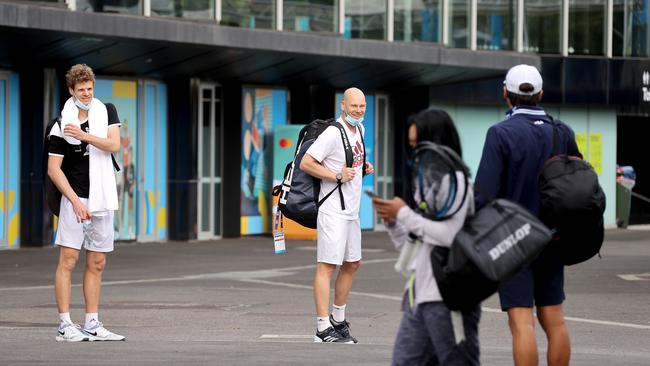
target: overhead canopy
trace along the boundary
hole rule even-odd
[[[451,49],[429,43],[376,41],[372,40],[344,39],[336,35],[325,36],[321,34],[227,27],[208,22],[102,13],[73,12],[62,6],[48,6],[42,3],[22,3],[0,2],[0,68],[11,68],[25,66],[66,68],[75,63],[85,63],[93,67],[97,74],[161,78],[179,76],[194,76],[218,81],[238,80],[244,83],[278,84],[309,83],[345,87],[353,84],[374,89],[443,84],[503,76],[510,66],[521,63],[540,66],[540,58],[535,55],[501,51],[497,52]]]

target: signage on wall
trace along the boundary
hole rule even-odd
[[[642,96],[641,97],[644,102],[650,102],[650,71],[644,69],[642,78],[643,82],[643,87],[641,88],[641,92]]]

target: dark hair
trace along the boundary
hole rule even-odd
[[[530,95],[519,94],[508,91],[507,96],[513,106],[523,105],[528,106],[538,106],[540,99],[540,92]],[[534,86],[529,83],[523,83],[519,86],[519,90],[524,93],[529,93],[534,90]]]
[[[447,112],[439,109],[429,108],[418,113],[409,118],[408,126],[415,125],[417,132],[417,142],[426,141],[430,141],[440,145],[444,145],[452,149],[462,158],[462,150],[458,133],[453,121]]]

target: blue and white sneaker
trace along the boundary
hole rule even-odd
[[[358,343],[358,340],[352,336],[351,337],[349,324],[346,319],[341,322],[340,323],[335,321],[332,315],[330,315],[330,319],[329,317],[330,322],[336,331],[337,331],[345,338],[350,338],[355,344]]]
[[[321,332],[317,332],[314,338],[314,343],[342,343],[353,344],[354,342],[353,338],[343,336],[336,330],[331,326]]]
[[[85,328],[81,331],[87,336],[88,336],[90,341],[125,341],[126,337],[111,332],[104,328],[102,323],[98,321],[92,322],[92,326],[89,328]]]
[[[55,338],[57,342],[73,342],[90,341],[89,336],[82,333],[79,325],[65,322],[62,322],[59,326],[57,331],[57,335]]]

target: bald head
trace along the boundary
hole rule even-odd
[[[344,119],[347,114],[357,120],[362,119],[365,114],[366,108],[366,102],[364,93],[360,89],[353,87],[345,90],[341,104],[341,109],[343,113]]]

